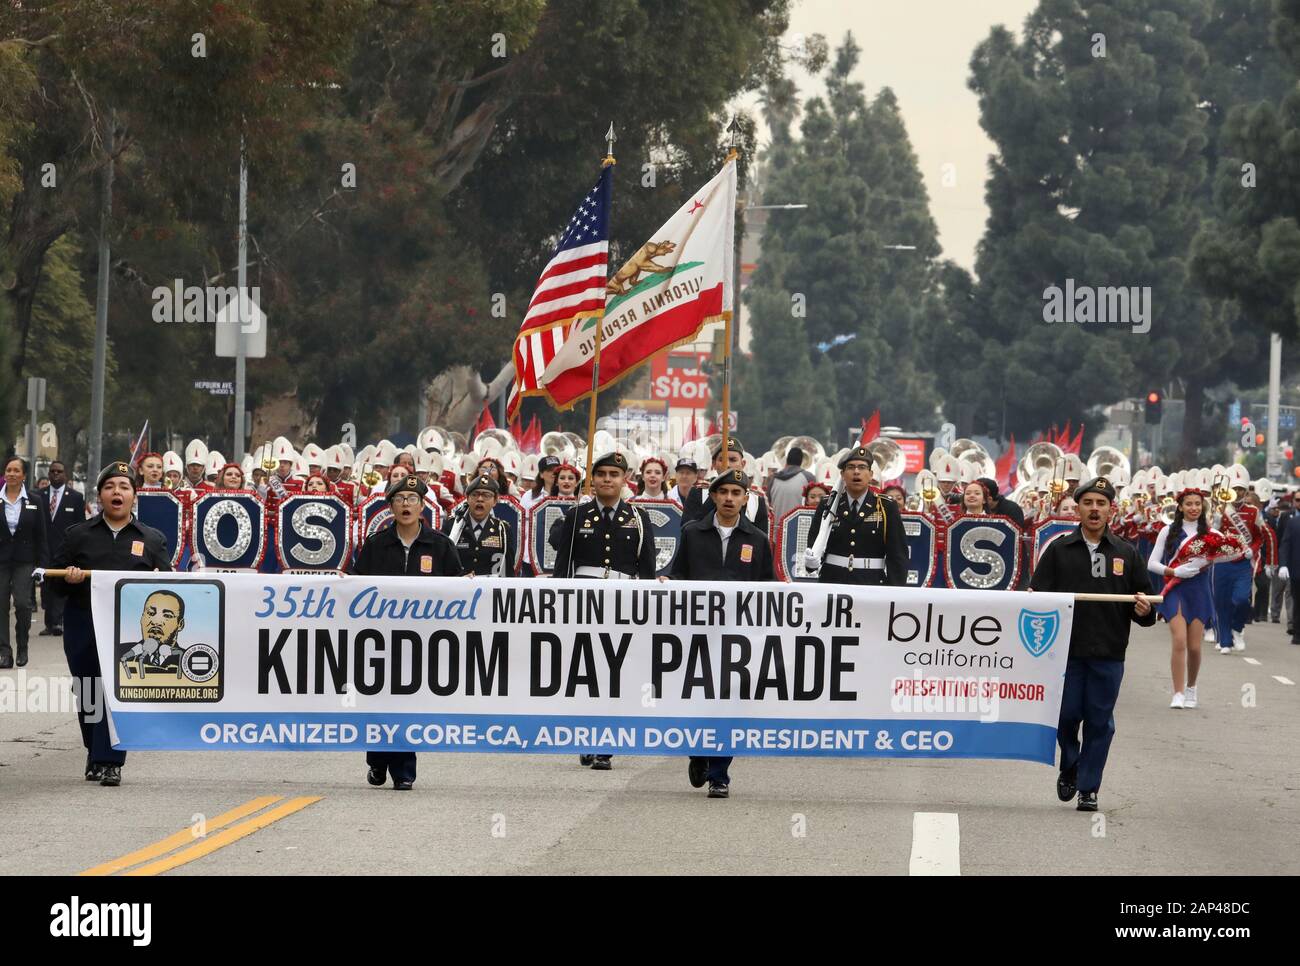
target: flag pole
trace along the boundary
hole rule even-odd
[[[733,284],[732,309],[722,313],[724,322],[724,343],[722,393],[722,406],[720,422],[721,440],[721,450],[723,461],[722,471],[725,472],[729,464],[728,450],[731,395],[731,380],[733,325],[733,316],[738,303],[739,294],[735,279],[738,274],[739,258],[740,254],[738,250],[732,252],[736,263],[733,267],[732,279],[727,280]],[[737,161],[738,153],[735,143],[735,134],[736,124],[734,120],[730,129],[734,138],[723,165]],[[738,244],[732,240],[733,249],[738,249]]]
[[[590,498],[592,491],[592,482],[591,478],[593,457],[592,449],[596,430],[598,395],[600,383],[600,357],[603,338],[603,325],[604,311],[603,306],[596,318],[597,327],[593,361],[592,390],[590,404],[585,473],[584,478],[584,494]],[[612,121],[606,134],[607,146],[607,153],[602,162],[602,169],[616,164],[613,152],[615,138],[614,127]]]

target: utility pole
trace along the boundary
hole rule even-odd
[[[1280,386],[1282,337],[1275,333],[1271,336],[1266,440],[1266,476],[1276,481],[1280,478],[1283,470],[1279,451]]]
[[[110,259],[109,233],[111,217],[114,164],[113,156],[115,115],[111,110],[107,116],[107,129],[104,134],[104,150],[107,157],[103,170],[98,247],[98,267],[96,313],[96,327],[94,347],[91,404],[91,419],[86,477],[88,481],[95,478],[101,466],[104,413],[105,378]]]

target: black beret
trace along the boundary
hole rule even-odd
[[[499,495],[500,489],[499,485],[489,476],[485,475],[477,478],[469,484],[465,492],[467,496],[478,490],[489,490],[494,496]]]
[[[629,469],[629,465],[627,459],[623,454],[616,452],[612,452],[599,457],[593,464],[593,471],[602,467],[614,467],[626,473]]]
[[[1077,504],[1085,494],[1092,493],[1098,493],[1104,496],[1112,503],[1116,500],[1116,491],[1110,480],[1102,475],[1081,483],[1074,492],[1073,498]]]
[[[727,447],[728,451],[744,454],[744,446],[735,436],[729,436],[727,442]],[[719,440],[712,452],[713,459],[716,459],[722,452],[722,441]]]
[[[103,487],[109,480],[115,477],[123,477],[135,484],[135,476],[129,464],[124,461],[116,461],[109,464],[102,469],[97,478],[96,487],[97,491]]]
[[[410,474],[397,482],[390,482],[385,491],[385,500],[390,501],[398,494],[415,493],[423,500],[428,491],[427,485],[414,474]]]
[[[859,446],[852,449],[842,458],[838,464],[838,469],[843,470],[849,462],[856,461],[863,461],[867,463],[869,468],[874,472],[874,460],[872,454],[866,447]]]
[[[739,486],[744,490],[748,491],[750,483],[749,479],[740,469],[732,469],[719,474],[712,482],[709,487],[710,493],[714,492],[723,485],[733,484]]]

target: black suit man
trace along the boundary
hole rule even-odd
[[[66,530],[75,524],[86,521],[84,496],[68,485],[64,464],[56,459],[50,465],[48,472],[50,485],[42,491],[42,501],[46,521],[50,559],[64,547]],[[65,599],[63,595],[53,592],[50,585],[42,585],[42,602],[45,615],[45,626],[39,634],[61,636],[63,632],[63,614]]]

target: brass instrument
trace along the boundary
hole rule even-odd
[[[1038,442],[1028,447],[1018,465],[1018,475],[1020,480],[1029,480],[1033,478],[1041,471],[1053,471],[1057,463],[1064,455],[1060,447],[1048,442]]]
[[[170,491],[171,490],[175,489],[176,485],[175,481],[165,475],[162,482],[163,489]]]
[[[261,465],[262,469],[269,473],[275,471],[278,467],[278,461],[274,458],[273,447],[269,441],[262,447],[262,454]]]
[[[372,488],[378,484],[382,479],[382,475],[375,469],[371,463],[365,463],[363,469],[361,480],[367,486]]]
[[[1174,517],[1178,507],[1178,503],[1172,495],[1168,495],[1161,500],[1159,509],[1157,513],[1157,518],[1168,526],[1172,525]]]

